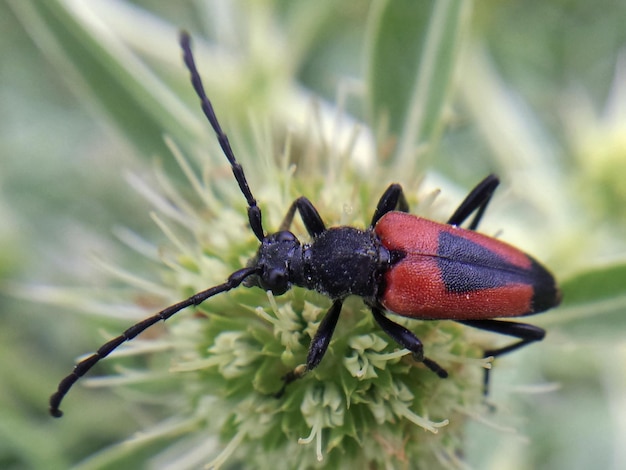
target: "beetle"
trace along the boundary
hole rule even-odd
[[[190,36],[184,31],[180,36],[183,58],[202,108],[232,169],[234,177],[247,202],[248,223],[261,246],[246,266],[232,273],[225,282],[193,295],[132,326],[119,336],[106,343],[90,356],[76,364],[72,372],[59,383],[57,391],[50,398],[50,414],[55,417],[63,416],[59,404],[77,380],[124,342],[129,341],[157,322],[166,320],[181,310],[238,287],[259,287],[280,296],[294,286],[316,291],[329,297],[333,301],[311,342],[305,364],[284,375],[282,389],[275,395],[280,397],[287,385],[318,366],[329,346],[345,299],[351,295],[360,296],[372,312],[376,322],[385,333],[441,378],[449,376],[445,369],[424,354],[424,347],[416,335],[387,316],[386,312],[421,320],[451,320],[476,328],[514,337],[517,341],[507,346],[485,352],[485,357],[496,357],[543,339],[546,332],[537,326],[499,319],[539,313],[559,305],[561,295],[554,278],[549,271],[530,256],[503,241],[475,232],[499,182],[495,175],[486,176],[466,197],[445,224],[410,215],[407,201],[400,184],[391,184],[379,200],[368,229],[345,226],[327,228],[316,208],[306,197],[300,197],[291,204],[277,232],[266,234],[263,228],[261,211],[206,94],[192,54]],[[303,244],[289,229],[297,211],[311,239]],[[474,213],[467,229],[459,227]]]

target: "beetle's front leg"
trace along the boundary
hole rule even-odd
[[[310,236],[315,237],[326,231],[325,225],[317,210],[311,202],[305,197],[300,197],[291,204],[279,228],[279,231],[287,231],[290,229],[296,210],[299,212],[306,229]]]
[[[333,335],[342,307],[343,299],[335,300],[335,301],[321,322],[315,335],[311,341],[307,357],[306,365],[297,367],[288,373],[282,378],[284,382],[282,387],[275,395],[277,398],[283,395],[286,388],[290,383],[303,377],[306,373],[319,365],[327,350]]]

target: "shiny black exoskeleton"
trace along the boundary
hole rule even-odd
[[[248,265],[259,269],[259,274],[254,274],[243,283],[249,287],[255,286],[271,291],[275,295],[282,295],[293,285],[317,291],[333,299],[342,299],[350,295],[360,296],[370,303],[375,302],[382,275],[390,263],[390,252],[381,245],[379,240],[372,230],[365,231],[350,227],[338,227],[329,229],[313,237],[311,243],[303,244],[291,232],[281,231],[264,238],[256,255]]]
[[[205,92],[192,55],[189,36],[182,32],[181,43],[185,63],[190,72],[193,86],[201,102],[201,106],[215,133],[248,206],[248,218],[251,229],[261,244],[254,258],[243,268],[231,274],[225,282],[189,297],[128,328],[125,332],[100,347],[95,353],[76,364],[72,372],[59,383],[57,391],[50,397],[50,413],[57,418],[63,415],[59,407],[62,400],[77,380],[124,342],[132,339],[157,322],[166,320],[184,308],[200,304],[209,298],[242,285],[249,287],[257,286],[276,295],[282,295],[294,285],[319,292],[329,297],[333,303],[321,322],[311,343],[305,365],[284,376],[284,385],[276,395],[282,394],[286,385],[318,365],[327,350],[338,320],[344,300],[351,295],[360,296],[371,310],[378,325],[397,343],[412,352],[415,359],[443,378],[447,376],[447,372],[436,363],[424,356],[422,343],[412,332],[388,318],[384,313],[385,309],[379,301],[385,288],[384,276],[407,253],[385,248],[374,229],[382,217],[393,211],[408,212],[408,206],[400,184],[391,184],[380,199],[368,229],[362,230],[348,226],[327,228],[318,212],[308,199],[301,197],[293,202],[277,232],[266,235],[263,229],[261,211],[249,188],[243,169],[236,159]],[[463,324],[519,338],[519,342],[487,353],[494,356],[506,353],[543,338],[544,331],[532,325],[484,318],[479,320],[464,320]],[[469,229],[474,231],[499,181],[492,174],[486,178],[468,195],[448,221],[450,225],[459,225],[475,212]],[[310,237],[310,242],[303,244],[289,230],[297,211]]]

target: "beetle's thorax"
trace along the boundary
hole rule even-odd
[[[356,295],[372,300],[376,298],[381,284],[382,274],[389,264],[389,254],[372,231],[365,231],[350,227],[342,226],[328,229],[313,239],[311,243],[302,246],[302,255],[301,260],[292,262],[291,269],[292,284],[316,291],[335,299],[343,298],[349,295]]]

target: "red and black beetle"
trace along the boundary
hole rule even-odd
[[[444,379],[448,374],[442,367],[424,355],[422,343],[414,334],[385,315],[385,311],[420,320],[452,320],[474,327],[514,337],[519,340],[508,346],[485,352],[485,356],[498,356],[544,338],[545,330],[532,325],[495,319],[503,317],[516,317],[539,313],[559,304],[560,294],[552,275],[530,256],[502,241],[474,232],[500,180],[491,174],[473,189],[445,224],[432,221],[408,214],[408,206],[401,185],[391,184],[380,199],[369,227],[364,230],[346,226],[327,228],[317,210],[307,198],[301,197],[293,202],[277,232],[266,235],[263,229],[260,209],[250,190],[242,168],[235,158],[226,135],[222,130],[205,92],[194,62],[188,34],[183,32],[180,39],[185,63],[190,72],[193,86],[200,99],[202,109],[215,132],[241,191],[247,200],[249,225],[261,244],[254,258],[243,268],[231,274],[224,283],[198,293],[136,324],[77,364],[71,374],[62,380],[50,400],[50,414],[61,417],[60,402],[75,382],[97,363],[119,346],[159,321],[167,319],[184,308],[202,303],[209,298],[242,285],[249,287],[256,286],[280,296],[294,285],[317,291],[331,298],[333,302],[310,345],[305,367],[298,368],[285,376],[281,394],[286,385],[318,365],[326,352],[336,326],[344,300],[350,295],[360,296],[371,310],[377,323],[397,343],[412,352],[414,358]],[[312,240],[302,244],[289,229],[297,210]],[[468,229],[458,227],[475,212]]]

